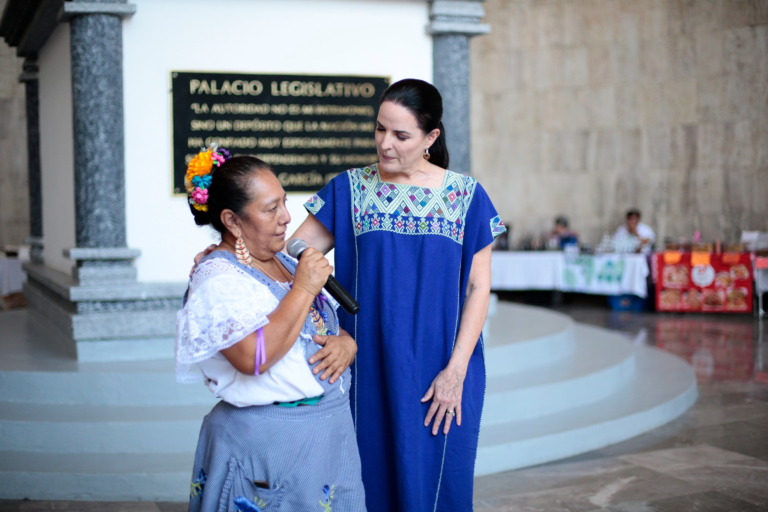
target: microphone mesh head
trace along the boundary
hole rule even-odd
[[[297,258],[307,247],[306,243],[300,239],[291,239],[287,244],[287,251],[292,257]]]

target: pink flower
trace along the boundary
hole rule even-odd
[[[195,203],[202,205],[206,204],[208,200],[208,190],[198,187],[192,192],[191,196]]]

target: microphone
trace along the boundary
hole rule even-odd
[[[347,313],[354,315],[358,313],[360,309],[358,302],[346,291],[333,275],[330,275],[324,287],[329,294],[340,304]],[[288,253],[295,258],[300,259],[302,254],[307,247],[306,243],[300,239],[291,239],[287,244]]]

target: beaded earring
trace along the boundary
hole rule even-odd
[[[242,237],[238,237],[236,241],[235,249],[236,257],[238,262],[244,265],[250,265],[252,260],[249,252],[243,241]]]

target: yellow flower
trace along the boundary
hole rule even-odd
[[[206,212],[208,211],[208,205],[200,205],[196,203],[193,203],[192,205],[196,210]]]
[[[186,179],[191,182],[194,176],[203,176],[210,173],[213,165],[212,150],[210,149],[206,151],[198,153],[189,163],[186,175]]]

